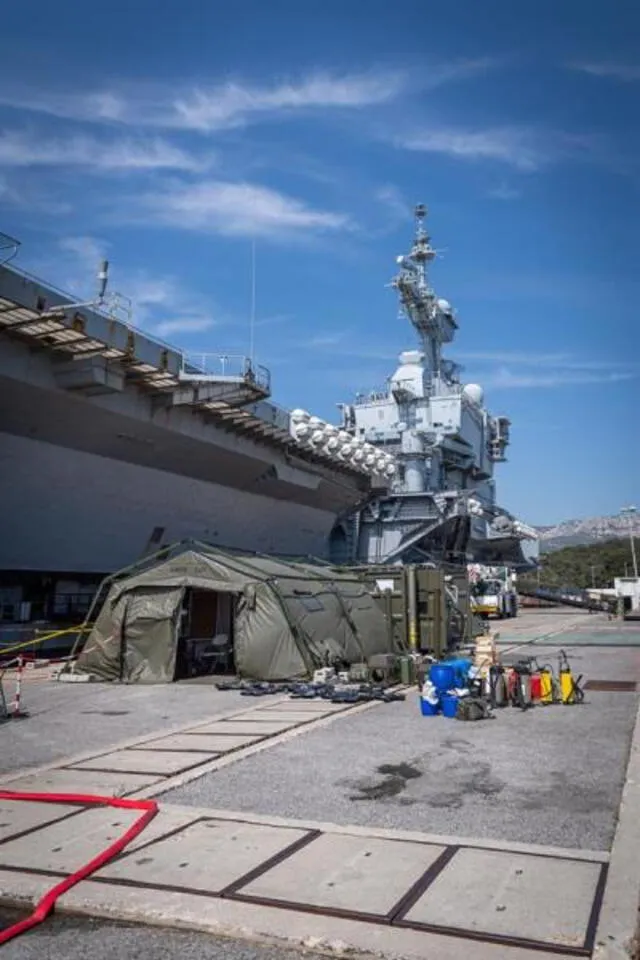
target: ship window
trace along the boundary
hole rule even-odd
[[[378,412],[378,418],[381,420],[385,419],[384,418],[384,411],[383,409],[379,409]]]

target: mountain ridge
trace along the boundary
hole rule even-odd
[[[630,526],[634,537],[640,537],[640,514],[631,515],[631,524],[628,517],[618,515],[566,520],[554,525],[540,525],[535,527],[539,535],[540,541],[540,552],[545,553],[560,549],[567,546],[587,545],[593,543],[622,538],[630,536]]]

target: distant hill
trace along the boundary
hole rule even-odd
[[[541,557],[540,570],[534,573],[523,574],[520,580],[521,587],[531,589],[540,586],[554,589],[563,588],[574,588],[581,590],[591,587],[612,587],[614,578],[633,574],[630,546],[628,539],[618,537],[583,545],[569,546],[550,551]]]
[[[578,520],[568,520],[553,526],[540,526],[536,528],[540,538],[540,553],[546,553],[561,549],[568,546],[578,546],[598,543],[629,536],[629,523],[626,518],[618,516],[610,517],[597,517]],[[632,519],[634,535],[640,538],[640,515],[636,514]]]

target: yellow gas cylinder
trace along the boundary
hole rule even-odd
[[[553,702],[553,680],[551,671],[547,668],[543,668],[540,672],[540,702],[544,704],[548,704]]]
[[[561,696],[561,700],[563,704],[569,704],[574,703],[574,687],[572,673],[568,666],[566,666],[560,670],[559,676]]]

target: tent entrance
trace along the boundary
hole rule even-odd
[[[203,589],[189,588],[184,591],[176,663],[176,680],[212,675],[224,675],[235,674],[234,641],[234,614],[236,597],[232,594]]]

